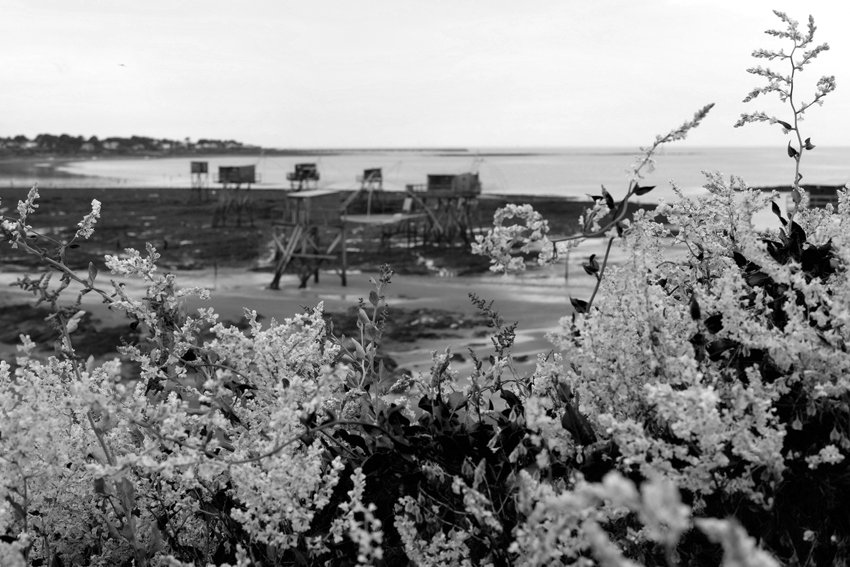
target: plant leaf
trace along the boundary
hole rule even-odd
[[[766,273],[760,270],[746,275],[745,278],[746,283],[751,286],[761,286],[771,281],[770,276]]]
[[[608,209],[613,211],[615,207],[615,202],[612,196],[603,186],[603,196],[607,205]]]
[[[500,392],[500,397],[505,400],[511,409],[518,407],[522,411],[523,406],[518,396],[509,390],[501,389]]]
[[[719,360],[723,353],[736,347],[737,343],[730,339],[723,338],[713,341],[706,346],[707,351],[711,360],[715,361]]]
[[[454,411],[457,411],[463,408],[467,403],[467,395],[460,391],[456,391],[451,393],[448,397],[447,402],[448,406]]]
[[[793,147],[792,146],[790,141],[788,144],[787,150],[788,156],[792,158],[796,158],[799,155],[797,150]]]
[[[561,382],[557,382],[555,387],[558,398],[564,403],[568,403],[572,400],[573,396],[570,386],[568,384]]]
[[[771,205],[772,212],[776,215],[781,222],[783,226],[787,225],[788,221],[782,216],[780,207],[774,200]]]
[[[722,314],[718,313],[705,319],[704,323],[707,330],[712,333],[715,334],[719,332],[723,329]]]
[[[570,301],[573,308],[577,313],[586,313],[588,306],[588,302],[586,301],[570,297]]]
[[[589,258],[587,262],[582,265],[585,272],[589,275],[596,275],[599,271],[600,267],[596,258],[596,254],[592,254]]]
[[[802,227],[795,222],[791,222],[791,236],[799,240],[801,244],[805,242],[807,237],[806,233]]]
[[[690,314],[693,320],[699,320],[701,317],[701,311],[699,303],[695,296],[692,296],[690,301],[689,308]]]

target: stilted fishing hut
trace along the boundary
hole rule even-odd
[[[287,178],[290,182],[292,190],[299,191],[305,188],[309,189],[311,186],[316,189],[320,178],[316,163],[301,163],[295,165],[294,171],[287,174]]]
[[[370,169],[365,169],[362,175],[357,176],[357,181],[361,183],[361,189],[379,190],[383,190],[382,180],[383,182],[382,169],[380,168],[374,168]]]
[[[367,169],[356,179],[362,184],[342,205],[340,212],[342,222],[349,225],[352,233],[360,233],[365,241],[371,237],[374,229],[379,230],[381,246],[386,245],[393,236],[400,234],[406,235],[408,247],[414,242],[425,217],[424,213],[413,211],[413,200],[406,195],[402,203],[396,199],[379,197],[382,193],[382,169]],[[397,211],[391,211],[394,206]]]
[[[466,245],[474,240],[474,229],[476,224],[474,215],[477,210],[478,198],[481,193],[481,185],[478,173],[464,173],[460,174],[428,174],[426,184],[406,185],[406,192],[427,215],[429,225],[427,231],[429,237],[434,243],[453,244],[459,237]]]
[[[337,269],[343,286],[347,285],[346,231],[345,224],[340,222],[335,206],[328,207],[326,202],[322,209],[334,211],[331,217],[321,218],[316,213],[317,206],[321,201],[334,200],[337,207],[340,199],[339,191],[319,189],[289,193],[286,196],[288,213],[288,220],[275,223],[273,235],[275,249],[274,266],[274,275],[269,287],[273,289],[279,289],[281,276],[288,269],[296,271],[299,277],[299,288],[305,288],[311,276],[317,284],[319,280],[319,269],[326,262],[338,262]]]
[[[204,200],[204,197],[209,197],[209,169],[208,162],[204,161],[190,161],[191,188],[193,196],[197,195],[198,200]]]
[[[217,207],[214,213],[212,227],[225,226],[229,215],[236,213],[236,226],[241,226],[243,212],[247,217],[251,227],[253,224],[253,209],[249,191],[252,184],[256,183],[256,173],[254,165],[244,165],[240,166],[219,166],[218,181],[222,186]]]
[[[372,210],[373,194],[377,191],[383,191],[383,177],[381,168],[375,168],[371,169],[365,169],[362,175],[357,175],[357,181],[361,183],[360,189],[354,194],[353,199],[365,192],[367,195],[367,206],[366,213],[370,214]]]

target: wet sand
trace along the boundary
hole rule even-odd
[[[505,276],[489,273],[474,275],[446,277],[397,274],[386,291],[386,300],[391,307],[409,310],[424,309],[446,311],[469,317],[477,313],[468,296],[471,291],[489,301],[507,322],[518,322],[516,346],[513,351],[518,372],[532,369],[537,354],[552,350],[545,334],[556,328],[560,319],[571,313],[569,295],[587,299],[592,291],[594,280],[583,272],[579,264],[591,253],[602,254],[604,242],[596,240],[587,242],[570,256],[570,281],[564,282],[564,263],[535,269],[520,275]],[[312,284],[306,289],[299,289],[296,275],[284,274],[279,291],[268,289],[271,273],[230,268],[175,271],[179,287],[201,287],[211,291],[211,299],[207,301],[192,297],[185,299],[184,306],[188,313],[200,307],[214,307],[222,320],[237,321],[246,308],[255,310],[264,317],[281,320],[322,303],[326,312],[342,313],[358,303],[358,298],[367,298],[371,287],[369,279],[378,273],[367,271],[350,273],[347,287],[340,286],[340,280],[333,271],[322,272],[319,284]],[[400,366],[414,372],[428,372],[433,352],[444,352],[447,347],[458,354],[452,367],[462,372],[469,367],[468,349],[472,347],[481,358],[492,353],[487,327],[446,329],[429,338],[400,342],[387,335],[384,349]],[[89,311],[100,328],[126,327],[128,322],[121,312],[109,310],[91,294],[84,298],[83,309]],[[0,305],[15,305],[32,301],[31,296],[10,285],[25,272],[5,270],[0,273]],[[139,280],[115,279],[123,282],[131,295],[141,296],[144,288]],[[104,273],[98,277],[101,287],[109,287],[110,274]],[[10,357],[14,351],[13,345],[3,345],[0,353]],[[619,261],[616,249],[611,260]]]

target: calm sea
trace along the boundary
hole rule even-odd
[[[479,171],[484,193],[553,195],[568,197],[582,197],[589,193],[598,193],[601,183],[616,197],[623,194],[628,179],[627,172],[639,150],[632,148],[586,148],[505,149],[501,148],[463,151],[414,150],[402,151],[356,151],[293,156],[205,156],[197,159],[208,161],[212,186],[218,166],[227,165],[256,165],[259,181],[254,187],[287,187],[286,174],[294,169],[295,163],[316,162],[320,173],[319,188],[346,189],[357,187],[356,177],[366,168],[383,168],[385,190],[402,190],[406,184],[424,183],[428,174]],[[767,148],[671,148],[657,154],[655,171],[647,176],[643,184],[658,187],[643,200],[649,201],[672,196],[672,181],[687,192],[698,191],[703,183],[703,169],[741,177],[752,186],[789,185],[793,178],[794,164],[781,146]],[[71,163],[60,167],[62,176],[50,175],[50,167],[38,168],[46,173],[32,180],[43,186],[69,187],[74,186],[187,188],[191,186],[190,157],[174,158],[96,159]],[[804,183],[837,185],[850,182],[850,147],[819,148],[804,155]],[[0,184],[7,185],[12,181],[0,177]]]

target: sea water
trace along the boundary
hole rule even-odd
[[[218,166],[255,165],[258,179],[257,188],[289,188],[286,173],[293,171],[296,163],[311,162],[317,164],[320,174],[319,189],[352,189],[359,186],[355,178],[365,169],[383,168],[384,190],[403,190],[407,184],[425,184],[428,174],[448,174],[478,171],[485,194],[544,195],[578,198],[599,193],[602,185],[616,197],[623,195],[627,187],[630,167],[640,153],[637,148],[486,148],[477,150],[387,150],[325,151],[295,155],[205,156],[83,160],[60,165],[58,171],[75,176],[51,177],[48,168],[38,181],[41,186],[74,187],[140,187],[187,188],[191,186],[190,162],[196,160],[209,162],[209,184],[214,187]],[[686,193],[697,192],[704,183],[703,171],[718,171],[725,175],[737,175],[752,186],[790,185],[794,176],[794,161],[788,157],[784,147],[718,148],[672,147],[661,150],[656,156],[654,170],[641,181],[641,185],[656,185],[656,189],[640,200],[647,202],[672,197],[674,184]],[[803,163],[804,183],[838,185],[850,182],[850,147],[819,148],[805,154]],[[7,180],[0,179],[0,184],[9,184]]]

